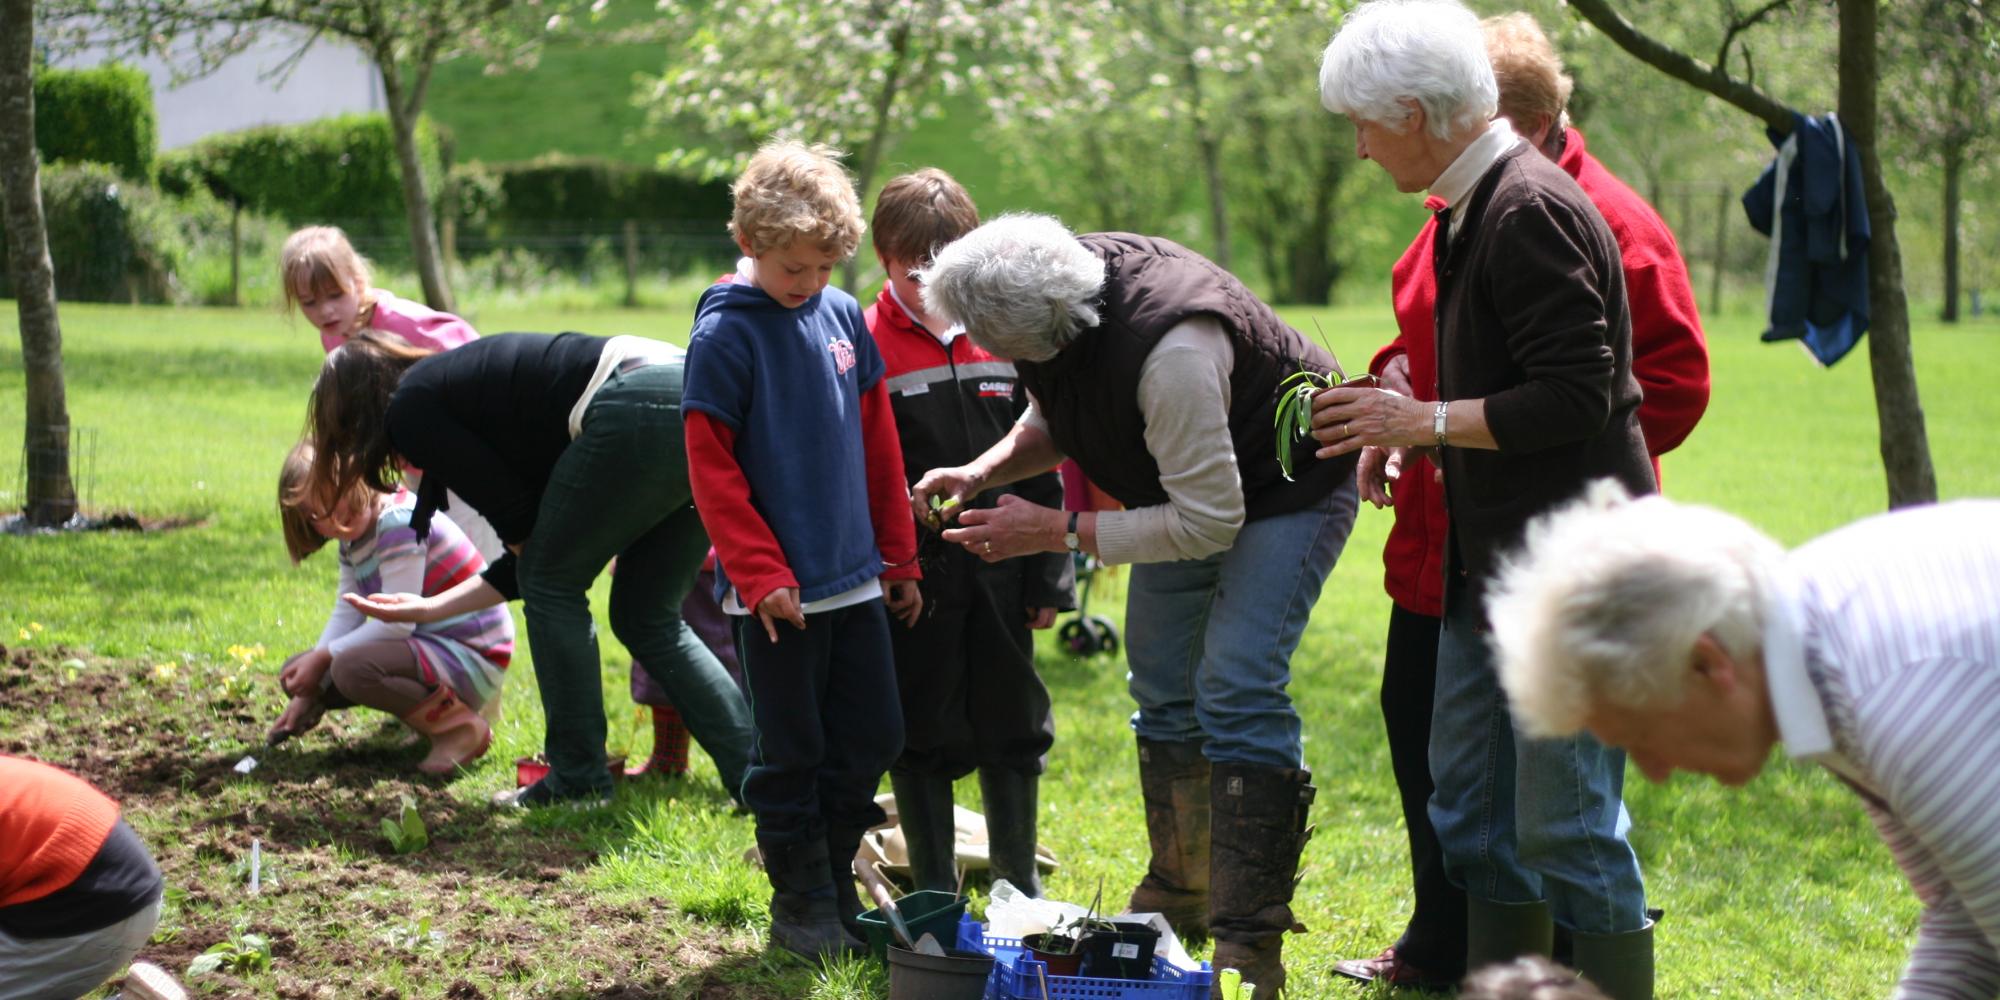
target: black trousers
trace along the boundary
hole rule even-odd
[[[891,622],[890,633],[905,729],[905,747],[893,768],[898,772],[953,780],[984,766],[1040,775],[1054,734],[1049,693],[1036,671],[1023,591],[1023,559],[989,565],[956,546],[946,546],[925,562],[923,614],[915,628]]]
[[[732,616],[757,734],[741,798],[754,814],[759,840],[785,844],[824,839],[830,831],[865,830],[887,819],[873,799],[881,778],[903,748],[903,726],[888,636],[889,624],[881,598],[843,608],[807,615],[803,631],[781,621],[776,624],[778,642],[772,642],[755,616]]]
[[[1434,789],[1428,761],[1441,618],[1416,613],[1398,605],[1392,608],[1381,690],[1381,702],[1393,770],[1397,783],[1408,836],[1415,901],[1412,916],[1396,948],[1401,959],[1422,969],[1429,978],[1455,980],[1463,975],[1466,950],[1466,894],[1446,877],[1441,847],[1428,815],[1428,802]]]

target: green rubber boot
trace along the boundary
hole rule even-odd
[[[1548,958],[1553,946],[1554,927],[1550,909],[1546,901],[1519,903],[1504,903],[1467,895],[1467,971],[1471,972],[1491,964],[1505,962],[1524,955],[1533,954]]]
[[[1596,934],[1573,932],[1574,945],[1573,960],[1575,970],[1613,1000],[1652,1000],[1654,993],[1654,922],[1649,919],[1641,929],[1622,933]]]

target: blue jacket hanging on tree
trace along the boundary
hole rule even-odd
[[[1858,152],[1834,114],[1815,117],[1796,116],[1790,134],[1766,131],[1779,153],[1742,200],[1751,226],[1772,238],[1765,279],[1770,327],[1761,335],[1764,342],[1799,338],[1821,364],[1831,366],[1853,348],[1869,325],[1868,253],[1871,235]]]

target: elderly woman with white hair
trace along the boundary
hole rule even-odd
[[[1276,995],[1284,980],[1281,952],[1313,788],[1303,763],[1300,720],[1288,694],[1291,654],[1353,523],[1357,506],[1353,457],[1317,460],[1302,446],[1292,479],[1281,474],[1273,429],[1279,383],[1303,367],[1326,373],[1335,362],[1214,263],[1170,241],[1121,233],[1074,235],[1054,218],[1019,214],[994,220],[945,247],[919,276],[927,310],[963,324],[975,343],[1014,363],[1030,407],[1008,436],[966,466],[929,470],[911,491],[917,516],[932,519],[931,501],[960,500],[1053,468],[1067,456],[1127,510],[1070,514],[1004,495],[993,509],[966,510],[943,536],[990,560],[1063,549],[1093,553],[1107,563],[1134,563],[1128,592],[1126,650],[1152,859],[1129,908],[1164,913],[1189,940],[1213,935],[1215,967],[1240,968],[1263,996]]]
[[[1855,790],[1923,904],[1916,943],[1896,997],[1991,997],[2000,995],[2000,501],[1978,500],[1903,509],[1843,527],[1788,553],[1736,516],[1657,497],[1629,498],[1613,484],[1532,525],[1524,551],[1502,571],[1489,600],[1501,677],[1519,723],[1526,732],[1559,737],[1585,728],[1608,745],[1624,747],[1648,778],[1662,782],[1676,769],[1707,773],[1732,786],[1750,782],[1781,741],[1790,757],[1821,765]]]
[[[1336,388],[1315,397],[1313,423],[1324,455],[1350,455],[1364,448],[1427,449],[1443,475],[1448,527],[1428,762],[1435,787],[1428,808],[1450,881],[1466,890],[1466,967],[1552,950],[1557,925],[1569,932],[1574,966],[1617,1000],[1652,996],[1652,928],[1622,797],[1623,755],[1582,734],[1556,741],[1518,737],[1492,667],[1482,595],[1500,554],[1518,544],[1526,523],[1601,477],[1613,477],[1635,492],[1653,492],[1656,482],[1636,415],[1642,392],[1631,371],[1632,333],[1618,243],[1577,181],[1518,137],[1505,118],[1496,118],[1497,87],[1478,19],[1455,0],[1377,0],[1351,12],[1325,52],[1320,78],[1322,103],[1354,122],[1358,156],[1379,162],[1403,192],[1425,191],[1443,202],[1433,249],[1437,354],[1436,403],[1369,388]]]

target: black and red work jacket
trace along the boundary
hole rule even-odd
[[[912,486],[929,469],[964,465],[1005,437],[1028,404],[1012,363],[984,351],[961,332],[944,341],[914,321],[885,282],[876,302],[864,311],[864,320],[886,365],[884,380],[901,444],[905,474]],[[1023,600],[1031,607],[1074,608],[1074,570],[1069,552],[1025,555]],[[1011,493],[1036,504],[1056,509],[1063,508],[1063,488],[1053,471],[980,494],[968,507],[993,507],[1001,495]],[[936,536],[920,529],[920,558],[929,559],[936,547]]]

